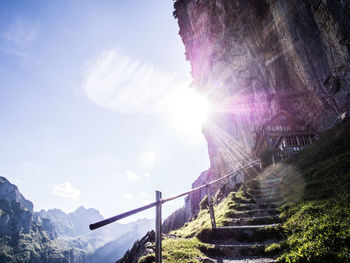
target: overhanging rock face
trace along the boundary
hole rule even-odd
[[[212,177],[216,178],[233,169],[236,164],[249,159],[249,151],[253,145],[255,132],[263,123],[271,118],[281,109],[288,111],[322,131],[334,125],[340,116],[350,110],[350,71],[349,62],[350,40],[350,1],[335,0],[176,0],[174,14],[178,21],[181,36],[186,49],[186,56],[192,65],[193,86],[201,92],[208,95],[215,105],[216,111],[212,119],[203,129],[208,143]]]

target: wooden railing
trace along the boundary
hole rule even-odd
[[[156,191],[156,201],[146,205],[129,211],[106,219],[89,225],[90,230],[94,230],[114,222],[130,216],[153,207],[156,206],[155,232],[155,251],[156,263],[161,263],[162,257],[161,237],[162,233],[162,226],[161,228],[162,220],[162,204],[198,191],[202,189],[206,188],[210,217],[212,228],[216,228],[216,224],[214,211],[213,207],[211,191],[210,186],[230,177],[235,176],[239,173],[249,168],[259,165],[260,170],[262,167],[261,160],[256,160],[222,177],[186,192],[173,196],[168,198],[162,199],[162,194],[160,191]]]

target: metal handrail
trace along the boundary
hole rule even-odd
[[[140,212],[146,210],[155,206],[160,202],[156,201],[141,207],[120,214],[103,220],[89,225],[90,230],[94,230],[114,222],[130,216]],[[192,193],[198,191],[225,179],[233,175],[258,163],[261,163],[261,160],[257,160],[232,172],[222,177],[208,183],[204,185],[198,187],[186,192],[167,198],[160,200],[162,204]]]
[[[247,165],[240,168],[222,177],[212,181],[204,185],[198,187],[191,190],[175,196],[167,198],[168,199],[163,199],[163,203],[176,199],[183,196],[200,190],[214,184],[219,182],[232,176],[239,172],[249,168],[249,167],[253,166],[258,163],[261,163],[261,160],[257,160],[253,162],[252,162]]]
[[[212,227],[216,229],[215,217],[211,199],[210,186],[230,177],[235,175],[239,172],[243,171],[259,163],[261,169],[261,160],[256,160],[222,177],[203,185],[186,192],[173,196],[168,198],[162,199],[162,193],[156,190],[156,201],[141,207],[131,210],[109,218],[103,220],[89,225],[90,230],[94,230],[114,222],[130,216],[153,207],[156,206],[156,263],[161,263],[161,206],[165,203],[181,197],[198,191],[205,188],[207,189],[208,203]]]
[[[157,205],[158,203],[159,202],[154,202],[147,205],[137,208],[121,214],[103,220],[89,225],[90,230],[94,230],[101,227],[109,224],[122,219],[128,217],[132,215],[148,209],[153,207]]]

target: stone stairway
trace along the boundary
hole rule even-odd
[[[278,228],[280,221],[277,209],[279,205],[279,189],[280,178],[275,175],[270,175],[260,179],[254,188],[249,188],[247,194],[251,197],[249,202],[241,203],[235,207],[236,212],[233,212],[229,215],[230,219],[225,224],[225,226],[211,230],[198,237],[201,241],[213,245],[213,247],[206,250],[205,253],[211,260],[206,262],[225,263],[269,263],[276,262],[275,255],[269,255],[264,248],[272,243],[280,241],[282,237]]]

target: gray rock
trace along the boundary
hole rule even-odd
[[[31,211],[33,211],[33,204],[29,200],[25,199],[23,195],[19,192],[18,188],[16,185],[12,184],[4,177],[0,177],[0,200],[5,200],[10,203],[15,202],[19,203],[22,208]]]
[[[203,94],[207,94],[219,113],[215,113],[203,129],[207,141],[210,160],[210,179],[217,178],[235,169],[236,165],[244,164],[255,157],[249,154],[254,142],[255,131],[265,122],[272,118],[281,108],[304,120],[321,132],[338,123],[339,117],[350,111],[350,72],[349,68],[350,56],[350,1],[289,0],[178,0],[174,3],[175,8],[174,15],[178,20],[179,32],[185,46],[187,59],[191,64],[193,81],[192,86]]]

